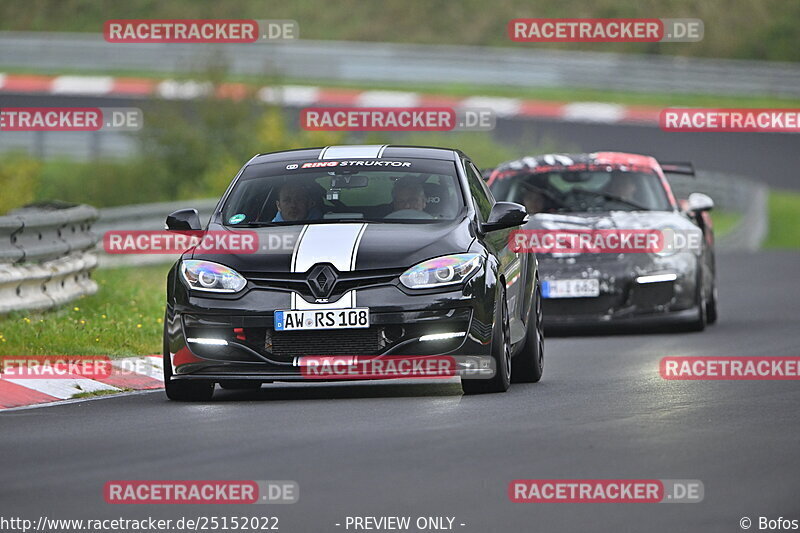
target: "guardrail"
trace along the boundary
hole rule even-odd
[[[165,220],[167,215],[177,210],[187,208],[196,208],[199,212],[201,223],[205,226],[218,202],[217,198],[159,203],[134,205],[100,209],[99,218],[95,226],[95,231],[102,236],[106,231],[161,230],[165,229]],[[156,264],[177,261],[177,256],[165,254],[119,255],[105,254],[100,243],[98,247],[100,267],[107,267]]]
[[[0,218],[0,314],[18,310],[37,310],[51,308],[81,296],[95,293],[98,285],[89,277],[98,262],[93,250],[98,238],[91,231],[92,223],[98,218],[98,211],[90,206],[82,205],[73,207],[55,208],[32,207],[20,209]]]
[[[85,71],[120,70],[182,72],[202,70],[211,58],[226,60],[232,74],[252,74],[316,80],[375,81],[394,83],[467,83],[473,85],[506,85],[522,87],[559,87],[609,89],[649,92],[694,92],[714,94],[751,94],[800,96],[800,65],[784,62],[693,58],[543,50],[527,46],[494,47],[296,40],[257,45],[247,44],[113,44],[105,42],[100,34],[0,32],[0,65],[49,69],[68,68]]]
[[[768,188],[764,185],[744,177],[716,172],[699,171],[696,177],[669,175],[668,179],[675,195],[679,198],[686,198],[693,192],[701,192],[707,194],[714,200],[716,209],[732,212],[741,213],[742,217],[734,228],[726,234],[717,238],[716,247],[722,250],[736,250],[755,251],[759,249],[767,234],[768,226],[767,212]]]

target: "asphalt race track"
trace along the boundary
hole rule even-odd
[[[659,333],[549,338],[546,342],[546,374],[540,385],[514,385],[507,394],[463,398],[458,383],[264,386],[259,392],[217,392],[216,401],[204,404],[170,403],[160,391],[0,414],[0,496],[6,516],[81,518],[278,515],[281,532],[342,531],[346,515],[454,516],[457,531],[666,531],[740,531],[739,518],[760,516],[800,518],[800,464],[798,460],[800,385],[797,381],[664,381],[658,374],[659,359],[666,355],[798,356],[800,300],[800,253],[764,252],[718,256],[721,322],[702,333]],[[301,494],[298,504],[265,506],[109,505],[103,502],[103,483],[123,479],[227,479],[296,480]],[[704,502],[686,504],[511,504],[506,493],[509,481],[521,478],[552,479],[701,479],[706,489]]]

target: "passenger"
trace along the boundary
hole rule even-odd
[[[393,211],[410,210],[424,211],[427,204],[424,188],[421,183],[407,180],[398,180],[394,185],[392,192],[393,204]]]

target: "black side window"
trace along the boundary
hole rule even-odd
[[[471,195],[473,197],[478,214],[481,222],[486,222],[492,207],[495,202],[491,193],[477,170],[471,162],[463,161],[467,176]]]
[[[475,164],[470,164],[470,167],[474,173],[478,176],[480,185],[490,202],[492,206],[497,202],[486,182],[483,178],[482,173],[473,165]]]

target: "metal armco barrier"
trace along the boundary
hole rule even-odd
[[[131,231],[164,230],[167,215],[177,210],[187,208],[194,208],[198,210],[202,225],[206,224],[218,202],[217,198],[159,203],[134,205],[100,209],[99,218],[93,229],[100,238],[108,231]],[[97,246],[101,267],[155,264],[173,262],[177,260],[177,256],[165,254],[111,255],[104,253],[101,241]]]
[[[347,81],[373,81],[390,82],[498,84],[522,87],[573,87],[652,92],[694,92],[716,94],[761,94],[800,96],[800,66],[786,62],[693,58],[547,50],[524,46],[495,47],[296,40],[259,45],[245,44],[133,44],[117,45],[106,43],[100,34],[62,33],[0,32],[0,65],[48,69],[67,67],[82,71],[125,70],[181,72],[202,70],[210,57],[224,58],[233,74],[266,74],[300,79],[307,78]]]
[[[754,251],[758,250],[766,237],[768,228],[767,204],[768,198],[768,188],[763,184],[744,177],[715,172],[698,171],[696,178],[673,175],[668,176],[670,184],[677,198],[686,198],[693,192],[701,192],[707,194],[714,200],[716,209],[741,213],[742,217],[736,226],[727,234],[717,239],[716,243],[717,249]]]
[[[0,313],[22,310],[37,310],[51,308],[87,294],[94,294],[97,290],[97,285],[90,277],[90,273],[97,265],[97,259],[92,250],[97,241],[97,236],[91,232],[91,226],[98,216],[97,210],[89,206],[81,205],[56,209],[31,207],[17,210],[6,216],[0,217]]]

